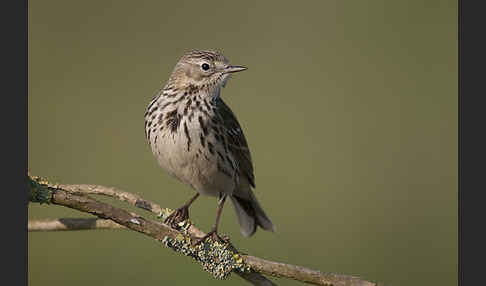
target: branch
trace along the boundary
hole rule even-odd
[[[109,196],[126,202],[145,210],[150,211],[164,218],[170,214],[172,210],[162,208],[158,205],[132,194],[101,186],[89,185],[55,185],[41,178],[29,176],[29,200],[32,202],[56,204],[93,214],[103,220],[97,220],[75,219],[44,222],[44,230],[58,230],[91,229],[123,227],[136,231],[151,237],[163,243],[174,250],[190,256],[202,264],[203,268],[217,278],[225,279],[233,271],[241,277],[254,285],[276,285],[259,273],[279,277],[283,277],[318,285],[326,285],[375,286],[379,285],[353,276],[325,273],[299,266],[270,261],[248,255],[239,254],[232,244],[220,244],[209,239],[197,246],[192,246],[192,241],[196,240],[206,234],[197,228],[188,220],[180,223],[176,229],[157,221],[148,220],[137,214],[129,212],[91,198],[86,194],[93,194]],[[111,226],[103,225],[107,219],[114,222]]]

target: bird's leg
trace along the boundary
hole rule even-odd
[[[214,225],[213,229],[209,232],[203,237],[198,240],[195,244],[196,245],[200,244],[202,242],[207,238],[210,237],[215,241],[223,242],[227,241],[219,236],[218,233],[218,226],[222,211],[227,195],[225,194],[220,194],[220,200],[219,200],[217,213],[215,225]]]
[[[200,194],[198,193],[194,196],[187,202],[181,207],[173,211],[164,221],[164,223],[176,224],[185,220],[189,218],[189,208],[192,203],[198,198]]]

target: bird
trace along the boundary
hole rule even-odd
[[[250,151],[242,129],[234,113],[221,97],[221,89],[225,87],[231,75],[246,70],[243,66],[230,65],[228,60],[219,50],[191,50],[184,53],[173,69],[169,79],[155,94],[145,111],[145,136],[160,167],[170,175],[194,189],[197,193],[181,207],[176,209],[165,219],[165,223],[178,223],[189,218],[189,207],[201,195],[219,197],[215,223],[211,231],[197,241],[196,245],[209,237],[214,240],[223,240],[218,233],[218,226],[225,201],[228,196],[236,212],[241,234],[245,237],[252,236],[259,227],[265,230],[275,232],[276,228],[261,206],[252,190],[255,186],[254,170]]]

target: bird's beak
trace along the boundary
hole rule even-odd
[[[227,73],[233,73],[243,71],[247,69],[246,67],[240,66],[228,66],[224,68],[224,72]]]

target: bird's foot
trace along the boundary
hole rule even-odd
[[[229,242],[229,237],[225,235],[222,237],[219,236],[217,230],[218,229],[213,229],[213,230],[209,232],[204,236],[202,238],[198,239],[194,245],[195,246],[199,245],[200,244],[208,238],[211,238],[214,242],[218,242],[224,244]]]
[[[183,207],[177,209],[172,212],[164,221],[164,223],[174,226],[183,221],[187,220],[189,217],[189,209],[187,206],[183,206]]]

